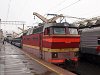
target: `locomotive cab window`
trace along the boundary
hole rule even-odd
[[[53,30],[54,34],[65,34],[65,28],[63,27],[54,27]]]
[[[100,38],[98,38],[98,43],[100,46]]]
[[[70,35],[71,34],[78,34],[77,28],[69,28]]]

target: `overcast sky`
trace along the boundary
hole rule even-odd
[[[34,19],[33,12],[36,12],[40,14],[44,15],[48,13],[52,13],[61,14],[73,16],[78,17],[88,18],[98,16],[100,16],[100,0],[79,0],[81,1],[77,0],[0,0],[0,17],[2,20],[3,21],[8,20],[13,21],[11,20],[16,21],[26,21],[26,24],[29,25],[34,25],[32,24],[36,22],[39,20],[35,20],[34,22]],[[1,26],[3,30],[18,31],[17,27],[19,26],[14,25],[16,26],[12,25],[14,26],[8,25],[3,25]]]

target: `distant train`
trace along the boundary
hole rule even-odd
[[[11,40],[11,44],[12,44],[20,48],[22,47],[22,38],[20,37],[16,37],[18,38],[14,38]]]
[[[6,34],[6,41],[9,43],[11,43],[12,39],[13,39],[12,34]]]
[[[80,38],[80,43],[81,41],[80,46],[80,57],[86,59],[90,61],[94,61],[100,63],[100,21],[98,20],[94,25],[92,24],[85,26],[79,28],[80,31],[81,29]]]

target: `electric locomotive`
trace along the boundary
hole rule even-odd
[[[56,23],[55,21],[58,17],[62,17],[60,16],[62,15],[54,17],[53,18],[48,20],[42,16],[36,13],[33,13],[37,16],[45,22],[46,23],[42,23],[37,26],[34,27],[29,29],[26,35],[23,35],[22,39],[23,45],[23,50],[24,50],[31,53],[40,58],[48,62],[57,64],[59,63],[63,63],[67,60],[77,61],[78,57],[77,58],[77,53],[79,50],[80,36],[79,36],[77,31],[77,27],[73,25],[66,22],[60,23]]]

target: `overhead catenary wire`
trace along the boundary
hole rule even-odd
[[[58,6],[62,5],[65,1],[66,3],[66,0],[64,0],[62,1],[56,5],[50,8],[47,12],[51,11],[52,10]]]
[[[55,12],[56,13],[61,11],[67,8],[68,8],[73,5],[81,1],[82,0],[77,0],[79,1],[76,1],[65,7]]]
[[[79,2],[80,1],[82,0],[77,0],[79,1],[76,1],[65,7],[61,9],[56,12],[54,13],[56,13],[65,9]],[[72,18],[82,20],[86,19],[87,18],[82,18],[70,16],[66,15],[68,16],[64,16],[64,18]],[[60,3],[58,4],[60,5],[66,1],[64,0]],[[57,6],[57,5],[56,4],[56,6]],[[53,7],[53,9],[54,9],[54,8]]]
[[[82,18],[70,16],[66,15],[68,16],[64,16],[68,18],[73,18],[83,20],[87,18]]]
[[[0,24],[4,24],[15,25],[23,25],[24,24],[25,26],[25,22],[23,21],[1,21]]]

